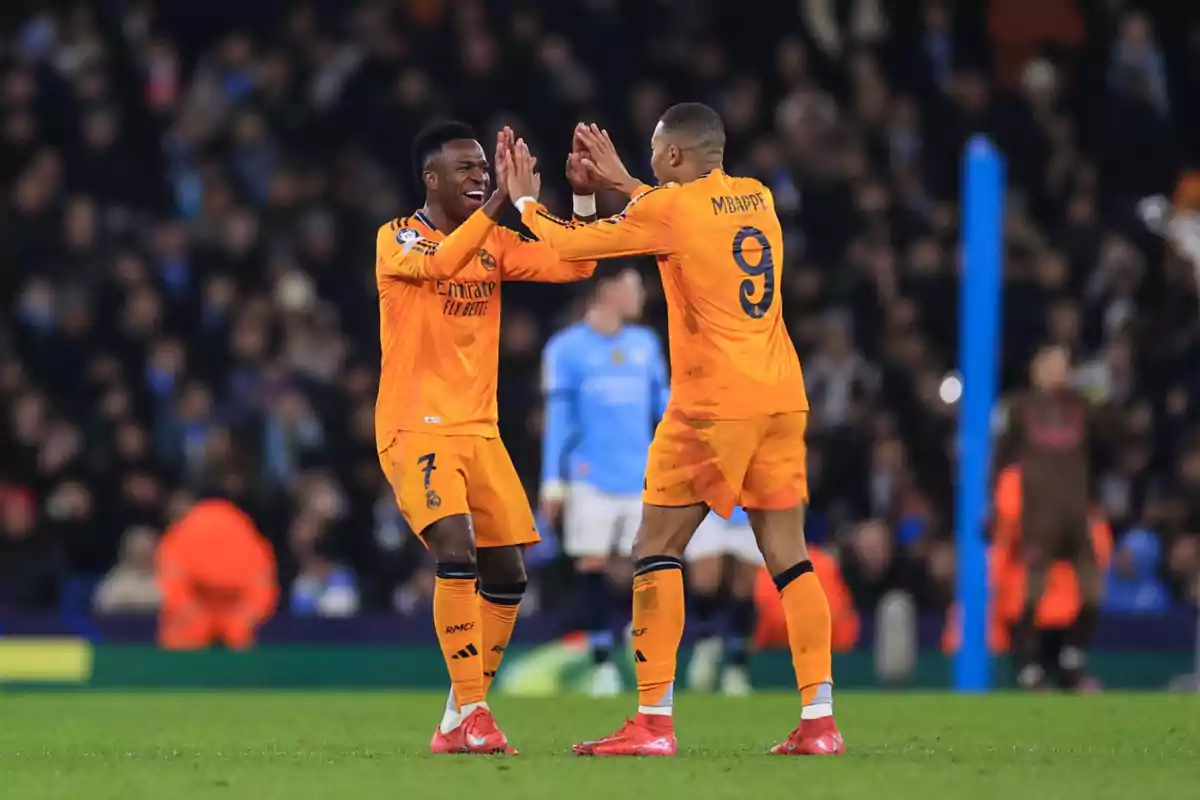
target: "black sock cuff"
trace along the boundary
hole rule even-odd
[[[439,562],[436,566],[436,577],[441,579],[458,580],[475,580],[477,577],[477,568],[476,564],[467,562]]]
[[[481,581],[479,591],[481,598],[496,605],[519,605],[527,586],[527,582],[497,583],[489,584]]]
[[[789,584],[804,574],[814,572],[813,563],[809,560],[804,560],[796,564],[773,577],[774,583],[778,591],[782,592]]]
[[[637,576],[648,574],[657,571],[671,569],[682,570],[682,562],[677,558],[671,556],[661,555],[656,555],[639,559],[635,562],[634,569],[634,575]]]

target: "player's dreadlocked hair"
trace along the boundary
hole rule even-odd
[[[426,168],[430,158],[438,153],[446,143],[458,140],[477,140],[477,134],[468,124],[451,120],[443,120],[434,122],[425,127],[415,138],[412,151],[415,176],[419,184],[422,182],[422,175]]]
[[[680,134],[688,139],[693,146],[711,153],[718,154],[723,151],[726,139],[724,125],[718,113],[710,107],[700,103],[688,102],[674,105],[663,114],[660,121],[665,131]]]

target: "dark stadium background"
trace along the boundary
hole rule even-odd
[[[761,178],[774,190],[787,236],[786,312],[813,399],[811,538],[836,551],[858,607],[868,613],[890,589],[906,590],[924,611],[941,617],[951,599],[954,411],[937,390],[956,362],[958,154],[970,133],[989,133],[1007,154],[1009,170],[1003,381],[1009,389],[1023,382],[1030,353],[1044,341],[1067,344],[1079,363],[1078,377],[1115,421],[1095,450],[1096,496],[1118,535],[1148,530],[1118,563],[1138,565],[1129,579],[1158,598],[1148,609],[1181,642],[1190,636],[1185,617],[1161,617],[1200,600],[1200,308],[1193,273],[1136,222],[1133,205],[1145,195],[1174,192],[1200,147],[1200,24],[1188,20],[1187,4],[1097,4],[1050,0],[1008,3],[584,0],[572,3],[414,0],[406,3],[181,2],[20,3],[6,8],[0,51],[0,180],[4,188],[0,245],[0,620],[62,618],[86,626],[96,589],[114,567],[129,581],[146,580],[147,543],[196,498],[215,491],[237,500],[275,545],[286,615],[294,581],[337,565],[368,613],[419,609],[429,581],[421,549],[404,530],[374,454],[372,406],[379,357],[372,261],[375,227],[418,206],[408,146],[424,121],[450,115],[476,125],[485,141],[502,124],[512,124],[542,158],[548,204],[565,212],[570,200],[559,167],[578,119],[607,125],[636,175],[648,176],[647,140],[659,113],[674,100],[703,100],[721,110],[729,129],[728,170]],[[509,285],[505,290],[500,397],[502,433],[535,502],[538,463],[540,345],[578,310],[579,287]],[[662,328],[664,312],[651,264],[642,263],[653,291],[647,321]],[[542,571],[548,593],[565,580],[559,564]],[[877,18],[857,18],[850,6],[874,7]]]

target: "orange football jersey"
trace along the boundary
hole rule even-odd
[[[391,444],[398,431],[421,431],[451,435],[498,436],[496,395],[500,324],[500,283],[505,280],[565,282],[588,278],[595,269],[595,261],[564,262],[549,246],[525,238],[511,230],[497,225],[480,210],[449,235],[437,230],[422,212],[381,225],[377,235],[376,279],[380,301],[381,371],[376,410],[376,444],[381,452]]]
[[[758,180],[732,177],[717,169],[694,182],[640,188],[622,214],[590,224],[570,222],[551,216],[541,204],[526,203],[521,217],[534,234],[567,260],[651,254],[657,257],[667,303],[672,406],[688,416],[711,419],[740,419],[809,409],[799,361],[782,317],[780,285],[783,262],[782,232],[769,190]]]

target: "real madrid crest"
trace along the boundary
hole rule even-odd
[[[496,270],[496,262],[494,256],[484,249],[480,249],[478,252],[478,257],[484,269],[489,272]]]

